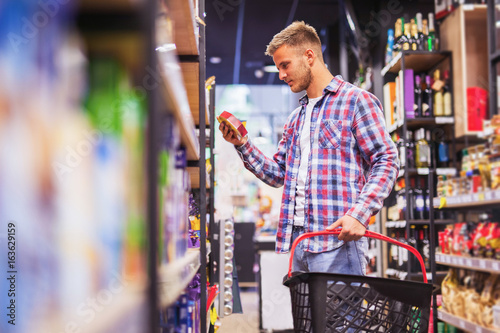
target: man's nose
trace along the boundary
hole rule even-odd
[[[280,70],[279,73],[279,78],[280,80],[284,80],[286,76],[286,73],[284,71]]]

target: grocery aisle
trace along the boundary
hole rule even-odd
[[[222,140],[215,117],[227,110],[240,120],[254,145],[270,158],[283,138],[283,126],[305,92],[294,92],[281,81],[272,59],[263,54],[272,36],[293,21],[303,20],[318,31],[325,63],[334,75],[375,95],[382,104],[387,130],[398,149],[400,168],[395,184],[382,209],[370,221],[369,228],[415,247],[422,255],[427,275],[436,292],[429,332],[500,332],[500,94],[500,0],[399,1],[385,0],[252,0],[111,0],[0,0],[0,254],[4,259],[0,281],[0,305],[4,310],[0,333],[36,332],[203,333],[214,331],[205,314],[221,325],[216,333],[260,333],[260,318],[264,327],[286,323],[287,306],[259,309],[259,289],[263,305],[269,297],[290,293],[282,284],[282,263],[275,250],[284,189],[266,186],[245,168],[232,144]],[[405,249],[371,240],[368,251],[370,277],[422,282],[421,267]],[[233,300],[241,299],[243,314],[233,312]],[[335,138],[322,138],[325,147],[337,142]],[[213,299],[224,306],[204,308]],[[279,284],[281,294],[270,293]]]

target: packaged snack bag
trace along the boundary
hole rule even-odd
[[[482,222],[484,223],[479,223],[475,231],[475,233],[473,239],[473,255],[476,257],[484,257],[485,250],[486,246],[486,238],[488,233],[488,229],[487,227],[489,223],[487,222]]]
[[[486,258],[493,259],[495,258],[496,252],[500,250],[500,224],[496,223],[490,223],[487,229],[488,229],[488,233],[486,237],[485,253],[484,254]]]

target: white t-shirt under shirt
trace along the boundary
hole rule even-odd
[[[300,140],[301,158],[299,168],[296,188],[296,192],[294,216],[294,226],[304,226],[305,198],[305,186],[308,174],[308,163],[310,152],[310,132],[312,111],[317,102],[320,100],[321,96],[316,98],[309,98],[308,103],[306,107],[304,124],[300,136]]]

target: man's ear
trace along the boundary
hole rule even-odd
[[[306,58],[308,63],[311,65],[316,57],[316,56],[313,50],[311,49],[306,49],[304,55]]]

